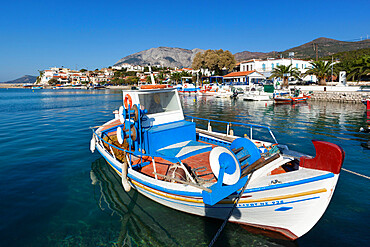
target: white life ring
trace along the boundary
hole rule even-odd
[[[222,158],[220,159],[221,156],[226,156],[228,160],[230,167],[231,165],[230,170],[234,170],[233,173],[228,173],[226,168],[223,179],[223,183],[227,185],[232,185],[238,182],[241,174],[240,167],[239,163],[234,154],[229,150],[227,148],[218,146],[218,147],[213,148],[209,156],[209,158],[211,169],[215,176],[218,178],[221,165]]]

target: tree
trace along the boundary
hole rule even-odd
[[[49,85],[54,85],[58,84],[58,80],[55,78],[51,78],[48,82]]]
[[[173,81],[177,83],[180,81],[181,81],[181,73],[177,72],[173,72],[175,73],[172,73],[170,77],[171,81]]]
[[[224,68],[228,70],[230,70],[234,68],[236,64],[236,62],[234,56],[228,50],[224,51],[221,49],[219,50],[208,50],[203,53],[200,52],[196,54],[193,60],[192,67],[192,68],[196,70],[201,69],[208,69],[215,72],[215,75],[221,75]]]
[[[131,76],[126,79],[126,83],[129,85],[133,85],[138,83],[139,79],[139,78],[135,76]]]
[[[162,72],[158,74],[157,79],[158,79],[160,83],[164,81],[165,79],[165,74]]]
[[[87,71],[86,69],[81,69],[80,72],[83,73]]]
[[[289,86],[288,78],[290,77],[299,78],[300,74],[299,70],[291,65],[286,66],[284,65],[278,65],[272,72],[272,76],[271,74],[270,78],[283,78],[283,87],[288,88]]]
[[[150,75],[146,77],[146,82],[149,84],[153,83],[151,81],[151,76]]]
[[[330,77],[332,72],[332,63],[330,63],[326,61],[313,61],[315,62],[310,62],[311,66],[312,64],[312,68],[306,71],[305,74],[306,75],[315,75],[319,81],[319,85],[326,85],[326,79]]]
[[[355,80],[360,81],[362,77],[364,77],[370,74],[370,55],[367,55],[355,60],[352,65],[349,71],[347,78],[350,80]]]
[[[41,81],[42,76],[43,78],[44,72],[45,71],[39,71],[39,76],[37,77],[36,84],[39,84]]]

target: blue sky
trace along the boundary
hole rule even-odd
[[[93,1],[23,1],[14,0],[0,3],[0,81],[13,80],[26,74],[37,75],[38,71],[53,66],[61,66],[80,69],[85,68],[92,69],[106,67],[113,64],[123,57],[149,48],[162,46],[186,48],[219,49],[229,50],[233,53],[244,51],[281,51],[310,41],[319,37],[326,37],[341,40],[351,40],[370,35],[370,1],[324,1],[272,1],[268,0],[262,1],[152,1]]]

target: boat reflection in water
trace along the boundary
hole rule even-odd
[[[128,193],[122,190],[121,179],[108,165],[103,158],[101,158],[92,163],[90,177],[95,188],[96,197],[95,198],[101,210],[107,212],[112,215],[117,214],[121,220],[121,227],[118,239],[116,243],[119,246],[142,246],[143,243],[156,246],[180,246],[180,243],[174,238],[168,232],[157,220],[138,203],[138,200],[143,200],[147,201],[147,199],[139,195],[137,191],[132,191]]]
[[[198,217],[183,213],[163,206],[154,202],[139,194],[135,189],[127,193],[122,188],[121,179],[102,157],[93,162],[91,167],[90,176],[94,190],[94,196],[99,208],[110,216],[119,215],[121,223],[117,239],[112,242],[119,246],[207,246],[216,231],[222,222],[215,219]],[[245,246],[249,246],[256,242],[262,245],[287,246],[298,246],[296,242],[275,239],[275,236],[256,228],[248,228],[235,224],[229,224],[225,229],[218,242],[222,246],[233,246],[239,244]],[[234,239],[235,234],[239,237]]]

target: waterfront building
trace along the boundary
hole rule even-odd
[[[126,71],[144,71],[144,67],[139,65],[133,65],[126,63],[122,64],[121,64],[117,66],[113,66],[112,69],[119,70],[126,69]]]
[[[232,72],[228,74],[223,77],[226,84],[237,85],[248,85],[251,83],[258,83],[266,78],[263,74],[254,70],[252,71],[246,71]]]
[[[291,65],[293,67],[298,69],[302,74],[312,67],[310,63],[312,61],[307,61],[299,59],[291,58],[281,58],[279,59],[269,58],[264,60],[260,59],[253,59],[241,62],[240,63],[240,71],[252,71],[254,70],[260,73],[267,78],[271,77],[272,72],[277,66],[282,65],[287,66]],[[316,81],[316,77],[313,75],[309,75],[302,78],[305,81]]]

